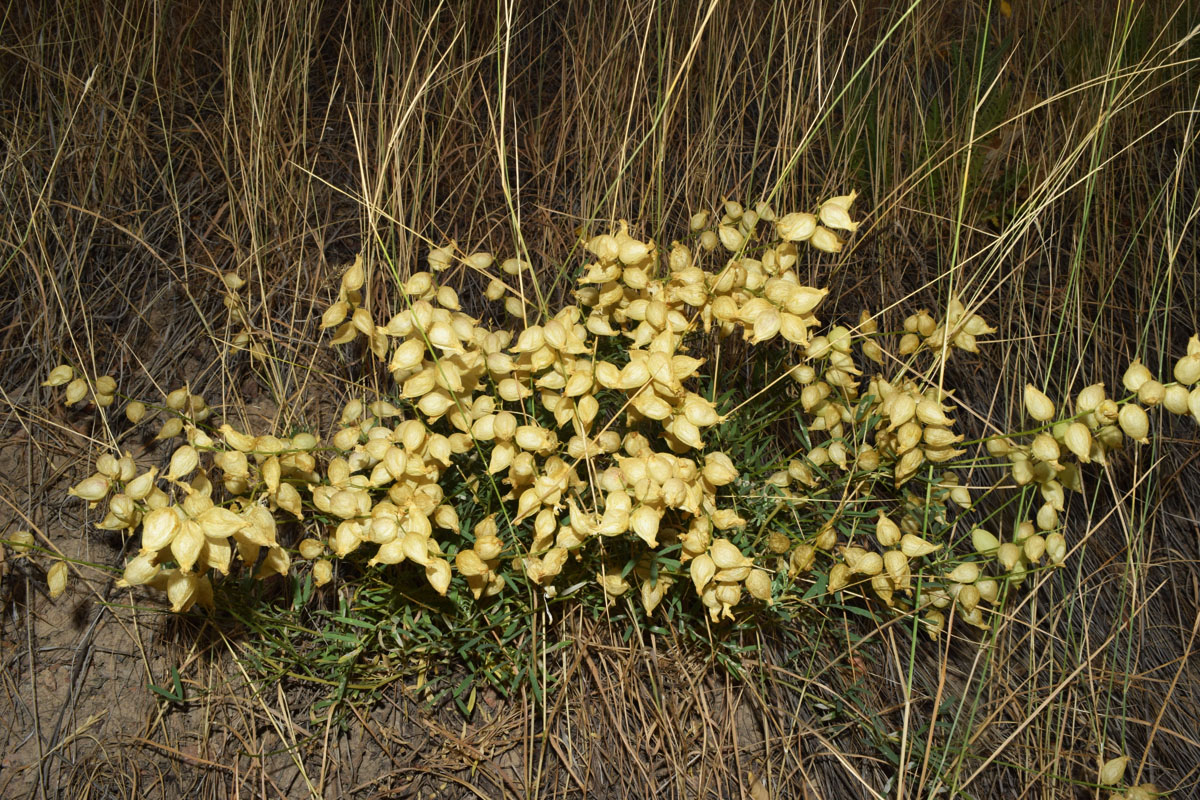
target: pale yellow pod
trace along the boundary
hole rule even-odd
[[[1045,531],[1049,531],[1055,529],[1058,525],[1058,512],[1052,503],[1046,501],[1039,509],[1036,516],[1036,521],[1038,529]]]
[[[1112,786],[1120,784],[1124,775],[1128,761],[1131,760],[1126,756],[1120,756],[1103,762],[1099,770],[1098,777],[1098,783],[1105,786]]]
[[[979,528],[974,528],[971,533],[972,544],[975,550],[980,554],[990,556],[995,554],[1000,547],[1000,543],[997,537],[985,529]]]
[[[1153,379],[1143,382],[1137,391],[1138,399],[1141,404],[1152,407],[1161,403],[1165,395],[1165,388],[1163,384],[1156,380]]]
[[[1072,453],[1083,463],[1089,463],[1093,443],[1091,433],[1085,424],[1081,422],[1076,422],[1069,424],[1063,436],[1063,442]]]
[[[199,455],[195,448],[190,445],[183,445],[175,450],[171,457],[168,471],[166,475],[167,480],[178,480],[188,475],[196,469],[199,464]]]
[[[1152,375],[1148,369],[1139,359],[1135,359],[1126,370],[1122,378],[1122,382],[1126,389],[1131,392],[1138,392],[1143,383],[1153,379]]]
[[[1128,436],[1138,442],[1144,444],[1148,443],[1149,420],[1145,410],[1135,403],[1129,403],[1121,407],[1118,418],[1121,430]]]
[[[169,570],[166,581],[168,599],[172,603],[171,610],[176,613],[184,612],[190,608],[196,600],[197,591],[199,584],[199,578],[196,574],[184,573],[179,570]]]
[[[47,571],[47,581],[49,592],[51,599],[56,599],[64,593],[66,589],[68,576],[68,570],[66,562],[58,561]]]
[[[1031,446],[1031,451],[1035,458],[1041,461],[1049,463],[1056,463],[1061,451],[1057,442],[1052,435],[1045,433],[1041,433],[1036,436]]]
[[[1186,386],[1191,386],[1200,380],[1200,354],[1190,354],[1178,360],[1174,366],[1173,375],[1177,382]]]
[[[122,588],[147,584],[153,580],[162,569],[155,563],[157,553],[142,553],[130,560],[127,564],[122,577],[118,584]]]
[[[741,551],[729,540],[724,538],[718,538],[711,543],[710,550],[710,555],[715,566],[720,569],[730,569],[751,564],[752,560],[743,555]]]
[[[126,406],[125,413],[126,417],[131,423],[136,424],[140,423],[145,417],[147,413],[147,408],[144,403],[137,401],[132,401]]]
[[[776,220],[776,234],[781,240],[791,242],[800,242],[805,241],[812,237],[817,227],[817,216],[807,213],[790,213]]]
[[[107,496],[111,485],[109,477],[97,473],[68,489],[68,494],[90,502],[97,502]]]
[[[1024,555],[1029,562],[1036,564],[1046,552],[1046,541],[1044,537],[1035,534],[1024,541],[1022,547]]]
[[[1189,410],[1188,406],[1189,390],[1182,385],[1176,383],[1166,387],[1162,403],[1163,407],[1173,414],[1180,415],[1186,414]]]
[[[979,578],[980,572],[978,564],[974,562],[962,562],[955,567],[951,572],[946,575],[947,579],[954,582],[964,584],[968,584],[972,583]]]
[[[882,557],[885,570],[898,589],[907,589],[910,581],[910,569],[908,557],[898,550],[888,550]]]
[[[1076,411],[1081,413],[1095,410],[1106,398],[1105,387],[1103,383],[1097,383],[1086,387],[1078,393],[1076,400]]]
[[[730,225],[719,225],[717,233],[722,245],[730,252],[737,252],[745,245],[745,237],[738,228]]]
[[[206,540],[203,531],[197,523],[191,520],[186,520],[181,525],[180,532],[171,540],[170,547],[172,556],[178,564],[180,570],[189,573],[196,564]]]
[[[319,587],[329,583],[332,579],[332,565],[330,561],[322,558],[314,562],[312,566],[312,575],[315,586]]]
[[[324,543],[317,539],[313,538],[306,538],[300,542],[298,549],[301,557],[307,560],[314,560],[321,556],[324,551]]]
[[[850,568],[845,563],[836,563],[829,571],[827,588],[828,592],[832,594],[841,591],[848,583],[851,576]]]
[[[920,557],[934,552],[939,549],[939,545],[934,544],[920,537],[913,534],[904,534],[900,541],[900,548],[903,553],[910,558]]]
[[[833,254],[839,253],[843,247],[843,242],[833,231],[826,227],[818,226],[808,240],[808,243],[817,250],[828,253]]]
[[[1046,422],[1054,418],[1055,406],[1051,400],[1031,383],[1027,383],[1024,392],[1025,407],[1028,415],[1037,421]]]
[[[148,512],[143,519],[142,528],[142,541],[141,548],[143,553],[154,553],[170,545],[181,527],[181,521],[179,515],[173,507],[163,507],[154,509]]]
[[[868,576],[875,576],[880,574],[884,568],[884,562],[882,557],[877,553],[869,551],[863,554],[852,566],[852,571]]]
[[[712,579],[716,572],[716,566],[712,558],[706,554],[701,554],[690,561],[689,566],[689,573],[698,595],[702,595],[704,590]]]
[[[57,387],[68,383],[74,379],[74,369],[70,365],[62,364],[52,369],[47,378],[41,385],[45,387]]]
[[[819,216],[821,223],[830,228],[842,230],[853,233],[857,230],[858,224],[851,219],[846,208],[839,204],[827,201],[819,208]]]
[[[89,387],[85,378],[75,378],[68,383],[65,392],[66,405],[72,405],[84,399],[88,393]]]
[[[1066,555],[1066,541],[1064,535],[1059,532],[1053,532],[1045,537],[1045,553],[1051,562],[1056,565],[1060,565],[1064,563]]]

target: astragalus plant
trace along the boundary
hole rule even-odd
[[[1056,403],[1031,384],[1023,389],[1027,427],[967,443],[956,429],[954,393],[925,377],[955,350],[972,352],[994,329],[956,297],[939,317],[923,310],[906,317],[902,331],[884,332],[868,311],[852,326],[823,327],[817,313],[828,290],[799,280],[800,262],[838,251],[854,229],[853,193],[827,200],[812,211],[778,215],[764,202],[749,208],[726,200],[718,215],[693,214],[685,240],[665,247],[633,237],[628,224],[585,239],[572,302],[550,313],[535,297],[531,264],[447,245],[428,252],[428,270],[401,276],[395,265],[355,262],[342,274],[339,295],[321,319],[337,347],[358,342],[391,373],[392,392],[347,402],[330,436],[239,430],[216,419],[205,401],[181,387],[156,406],[161,438],[184,437],[163,473],[118,453],[103,456],[71,494],[108,510],[98,527],[141,537],[120,584],[163,590],[174,612],[214,604],[214,578],[239,570],[260,579],[307,569],[317,587],[336,580],[338,561],[380,571],[396,582],[420,580],[458,600],[445,613],[470,613],[468,606],[523,587],[549,598],[591,583],[609,602],[629,594],[651,616],[672,591],[696,595],[714,622],[781,601],[851,593],[881,614],[916,614],[935,637],[954,614],[972,626],[989,627],[991,616],[1032,571],[1062,565],[1073,546],[1061,530],[1068,492],[1128,441],[1147,442],[1149,408],[1200,417],[1200,345],[1195,336],[1171,375],[1159,380],[1139,361],[1130,366],[1116,397],[1098,383]],[[728,420],[705,389],[704,343],[737,335],[784,360],[778,380],[755,391],[796,395],[805,447],[751,488],[738,480],[746,466],[708,443]],[[511,324],[492,328],[462,310],[459,295],[440,279],[451,267],[480,273]],[[68,403],[91,399],[102,414],[114,403],[116,384],[63,364],[46,383],[65,386]],[[1024,498],[1002,528],[970,524],[978,498],[1010,492]],[[773,506],[770,523],[751,530],[741,512],[754,497]],[[962,473],[987,465],[1007,467],[990,485],[968,485]],[[223,283],[235,318],[242,280],[231,273]],[[124,412],[135,425],[152,418],[143,402],[129,401]],[[371,306],[368,297],[389,296],[394,307]]]

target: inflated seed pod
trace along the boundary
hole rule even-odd
[[[744,582],[747,590],[750,595],[756,599],[769,605],[773,602],[771,592],[771,578],[769,573],[761,569],[752,569],[746,577]]]
[[[1125,774],[1126,766],[1130,759],[1126,756],[1121,756],[1107,760],[1102,763],[1098,773],[1098,784],[1106,786],[1111,786],[1120,784]]]
[[[843,242],[833,231],[826,227],[818,225],[809,239],[808,242],[812,247],[820,251],[832,254],[837,254],[843,249]]]
[[[1085,424],[1081,422],[1075,422],[1068,425],[1063,435],[1063,442],[1070,451],[1083,463],[1089,463],[1092,444],[1092,438],[1091,433]]]
[[[850,567],[843,563],[836,563],[829,571],[827,588],[829,593],[836,593],[842,590],[848,584],[851,573]]]
[[[1188,413],[1188,408],[1189,390],[1182,385],[1178,384],[1172,384],[1165,389],[1162,405],[1170,412],[1177,415],[1182,415]]]
[[[913,534],[904,534],[899,543],[901,551],[910,558],[915,558],[930,554],[939,549],[939,546]]]
[[[1027,414],[1036,421],[1046,422],[1054,418],[1055,412],[1055,406],[1051,400],[1031,383],[1027,383],[1024,390],[1024,398]]]
[[[962,584],[969,584],[977,580],[980,574],[979,566],[974,562],[962,562],[955,567],[951,572],[946,575],[946,578],[951,581]]]
[[[1165,388],[1163,384],[1157,380],[1151,379],[1142,383],[1137,392],[1139,402],[1146,406],[1152,407],[1157,405],[1162,402],[1165,394]]]
[[[1012,572],[1022,557],[1022,550],[1017,544],[1010,542],[1003,542],[996,551],[996,558],[1006,572]]]
[[[1154,378],[1148,369],[1139,359],[1135,359],[1126,370],[1122,378],[1122,382],[1126,389],[1131,392],[1138,392],[1142,384]]]
[[[971,537],[973,546],[978,553],[989,556],[994,555],[998,550],[1000,546],[1000,542],[996,536],[982,528],[974,528],[971,533]]]
[[[1118,419],[1121,430],[1128,436],[1138,442],[1144,444],[1148,443],[1148,436],[1149,422],[1148,417],[1144,409],[1135,403],[1129,403],[1121,407]]]
[[[1174,367],[1173,376],[1178,383],[1188,387],[1200,381],[1200,354],[1191,354],[1185,356],[1177,361]]]

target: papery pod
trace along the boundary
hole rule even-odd
[[[883,564],[887,575],[891,580],[896,589],[904,591],[910,589],[911,576],[908,558],[899,550],[889,550],[883,554]]]
[[[1080,422],[1074,422],[1069,425],[1063,435],[1063,442],[1072,453],[1083,463],[1089,463],[1092,444],[1092,438],[1091,433],[1085,424]]]
[[[1200,354],[1190,354],[1178,360],[1174,367],[1173,376],[1177,382],[1186,386],[1191,386],[1200,380]]]
[[[934,544],[918,536],[911,534],[904,534],[899,543],[901,551],[910,558],[915,558],[930,554],[939,549],[939,545]]]
[[[47,378],[41,385],[45,387],[55,387],[69,383],[74,377],[74,369],[70,365],[62,364],[52,369]]]
[[[1153,376],[1148,369],[1139,359],[1135,359],[1126,370],[1122,378],[1122,383],[1128,391],[1137,393],[1141,387],[1142,384],[1153,379]]]
[[[147,584],[154,579],[161,569],[156,563],[157,553],[153,552],[142,553],[130,560],[127,564],[122,577],[116,584],[122,588]]]
[[[200,526],[206,537],[215,538],[227,538],[248,524],[240,515],[228,509],[217,506],[213,506],[197,516],[195,520]]]
[[[204,533],[200,526],[193,520],[185,520],[181,525],[181,529],[175,537],[171,540],[170,549],[173,559],[177,562],[179,569],[184,572],[190,572],[196,564],[205,543]]]
[[[66,562],[62,561],[58,561],[48,569],[46,577],[50,599],[56,599],[62,595],[66,590],[68,577],[68,568]]]
[[[819,215],[821,223],[830,228],[842,230],[852,233],[857,230],[858,224],[851,219],[848,213],[848,207],[838,203],[828,201],[820,206]]]
[[[768,605],[773,603],[771,591],[772,580],[770,575],[767,571],[755,568],[751,570],[744,580],[747,592],[754,598]]]
[[[1045,537],[1045,552],[1051,562],[1056,565],[1060,565],[1064,563],[1066,555],[1066,541],[1064,535],[1059,532],[1053,532]]]
[[[812,545],[804,544],[800,544],[793,549],[788,560],[788,565],[789,577],[795,577],[810,570],[815,562],[816,550]]]
[[[878,575],[884,570],[884,563],[882,558],[878,553],[867,551],[862,554],[853,564],[848,564],[851,568],[853,572],[871,577]]]
[[[731,459],[722,452],[714,452],[706,455],[703,473],[706,480],[715,487],[726,486],[736,480],[738,473]]]
[[[717,568],[712,558],[706,554],[701,554],[692,559],[689,565],[689,573],[697,593],[701,595],[715,575]]]
[[[817,226],[816,230],[808,240],[809,244],[816,249],[827,253],[834,254],[838,253],[842,250],[843,244],[842,240],[831,230],[822,226]]]
[[[451,579],[451,569],[448,562],[440,558],[431,558],[425,566],[426,579],[434,590],[440,595],[445,596],[448,590]]]
[[[183,445],[175,450],[171,457],[168,471],[166,475],[167,480],[178,480],[186,476],[196,469],[199,464],[199,455],[195,448],[190,445]]]
[[[1179,384],[1173,384],[1170,386],[1166,387],[1162,403],[1163,407],[1173,414],[1182,415],[1188,413],[1188,403],[1189,393],[1188,389]]]
[[[739,603],[741,598],[741,584],[732,581],[715,582],[715,599],[720,606],[720,617],[732,619],[731,609]]]
[[[215,568],[223,575],[228,575],[232,556],[232,547],[227,539],[206,538],[198,561],[205,564],[210,568]]]
[[[674,583],[674,581],[660,573],[656,581],[645,580],[641,583],[640,590],[641,598],[644,610],[647,616],[651,615],[665,596],[667,592]]]
[[[962,562],[955,567],[951,572],[946,575],[947,579],[956,583],[964,584],[968,584],[972,583],[978,579],[980,575],[979,565],[974,562]]]
[[[1102,763],[1098,774],[1098,783],[1107,786],[1117,785],[1121,783],[1125,772],[1127,763],[1130,759],[1126,756],[1120,756],[1109,760]]]
[[[110,488],[110,479],[102,474],[94,474],[68,490],[68,494],[90,502],[98,502],[106,497]]]
[[[994,555],[998,551],[1000,544],[998,538],[989,532],[981,528],[974,528],[971,533],[972,544],[976,552],[988,556]]]
[[[1035,420],[1042,422],[1050,421],[1054,417],[1055,409],[1053,402],[1031,383],[1027,383],[1024,392],[1025,407],[1028,415]]]
[[[322,586],[328,583],[332,580],[332,564],[326,559],[322,558],[314,562],[312,566],[312,573],[314,585],[318,587]]]
[[[261,546],[272,547],[277,545],[276,533],[277,529],[276,520],[269,510],[262,506],[255,504],[246,509],[241,516],[247,523],[232,534],[237,538]]]
[[[343,558],[358,549],[363,542],[362,524],[344,520],[336,528],[330,542],[330,548],[339,558]]]
[[[899,527],[881,510],[877,511],[878,517],[875,526],[875,537],[881,547],[890,548],[896,546],[900,541],[902,535]]]
[[[1023,556],[1021,549],[1018,545],[1011,542],[1005,542],[1000,545],[996,552],[996,559],[1006,572],[1012,572]]]
[[[848,584],[851,573],[850,567],[843,563],[837,563],[830,569],[828,577],[828,592],[832,594],[841,591]]]
[[[895,604],[894,599],[895,587],[890,577],[883,573],[872,575],[870,581],[872,589],[881,601],[889,608],[894,607]]]
[[[1152,407],[1161,403],[1165,395],[1165,387],[1161,382],[1151,379],[1143,383],[1137,391],[1138,401],[1143,405]]]
[[[1121,407],[1118,419],[1121,430],[1131,438],[1142,444],[1148,444],[1149,421],[1145,410],[1135,403],[1129,403]]]
[[[142,524],[142,553],[156,553],[170,544],[181,528],[181,521],[179,515],[173,507],[164,507],[151,510],[144,516]]]
[[[287,576],[290,566],[290,557],[285,549],[278,546],[269,547],[263,561],[254,575],[255,579],[262,580],[274,574]]]
[[[616,598],[626,593],[632,587],[619,570],[609,568],[603,572],[597,573],[596,578],[608,598]]]
[[[166,571],[165,581],[168,600],[172,603],[171,610],[177,613],[184,612],[191,608],[197,599],[197,590],[199,586],[200,580],[196,574],[190,573],[185,574],[176,569]]]
[[[945,615],[940,611],[936,609],[931,609],[926,611],[921,620],[926,633],[933,639],[937,639],[940,634],[945,628]]]

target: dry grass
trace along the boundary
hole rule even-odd
[[[1170,365],[1199,325],[1196,14],[1185,4],[1016,3],[1011,18],[982,4],[611,4],[165,3],[125,0],[113,3],[9,3],[0,20],[0,366],[0,535],[33,528],[41,546],[74,559],[79,581],[57,604],[48,600],[40,566],[10,560],[3,581],[0,795],[36,797],[930,797],[1097,797],[1096,757],[1130,754],[1130,774],[1183,798],[1198,793],[1200,680],[1193,658],[1200,608],[1195,425],[1166,423],[1157,443],[1094,475],[1073,506],[1069,569],[1046,574],[986,637],[956,629],[936,643],[846,613],[784,631],[742,632],[744,678],[736,681],[694,635],[630,633],[629,623],[571,613],[518,646],[543,649],[541,679],[558,681],[547,698],[479,692],[473,717],[423,703],[431,686],[396,664],[396,680],[315,712],[331,688],[286,674],[271,682],[251,673],[255,636],[198,619],[176,620],[111,588],[128,546],[63,498],[96,455],[116,444],[149,461],[166,455],[136,431],[66,407],[38,383],[63,360],[116,378],[125,396],[155,397],[186,382],[233,421],[329,431],[339,399],[385,378],[366,360],[321,347],[315,326],[354,252],[408,270],[432,243],[449,239],[530,257],[548,304],[565,291],[575,232],[627,217],[646,235],[669,242],[693,208],[772,194],[777,208],[799,207],[849,186],[862,192],[869,221],[830,273],[810,278],[831,288],[829,316],[851,320],[869,306],[894,330],[909,308],[941,305],[953,290],[977,302],[1002,330],[984,359],[953,362],[946,372],[979,432],[1005,426],[1026,379],[1062,393],[1102,379],[1113,385],[1134,355],[1157,369]],[[242,321],[224,309],[218,274],[234,270],[249,281]],[[171,686],[175,669],[189,702],[173,704],[145,688]],[[257,362],[233,342],[244,330],[267,357]],[[459,275],[465,303],[483,288]]]

